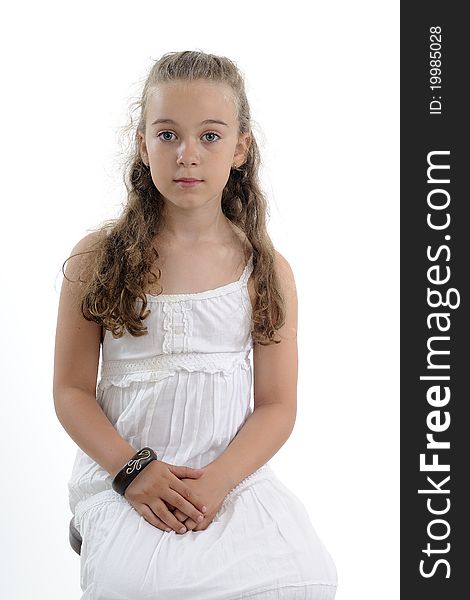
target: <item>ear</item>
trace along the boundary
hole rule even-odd
[[[247,157],[251,142],[251,132],[245,132],[247,133],[240,134],[238,142],[235,151],[233,161],[235,163],[239,166],[245,162]]]
[[[147,166],[149,165],[149,161],[146,144],[145,141],[145,137],[143,133],[142,132],[138,132],[139,142],[139,147],[140,155],[142,160]]]

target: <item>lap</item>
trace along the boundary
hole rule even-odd
[[[303,505],[274,475],[250,479],[229,494],[214,519],[205,530],[181,534],[159,530],[141,517],[128,502],[108,501],[97,503],[83,513],[80,519],[80,529],[82,536],[81,572],[82,600],[160,600],[177,600],[189,598],[193,600],[231,600],[248,598],[270,600],[329,600],[334,598],[336,587],[336,571],[331,558],[316,534]]]

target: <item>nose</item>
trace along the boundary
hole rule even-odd
[[[189,141],[181,144],[178,150],[178,156],[177,163],[182,166],[195,165],[199,164],[199,156],[197,148],[197,142]]]

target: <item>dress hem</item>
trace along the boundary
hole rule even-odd
[[[312,586],[325,587],[330,588],[334,591],[336,591],[338,587],[338,584],[329,582],[308,581],[306,582],[302,582],[295,584],[278,585],[269,587],[260,588],[256,590],[239,595],[226,600],[243,600],[251,598],[255,598],[260,594],[264,594],[267,592],[283,590],[290,588],[298,588],[302,589],[308,588]]]

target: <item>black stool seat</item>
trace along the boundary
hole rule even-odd
[[[82,539],[79,532],[74,525],[74,519],[72,516],[69,526],[69,541],[72,548],[79,556],[81,552]]]

